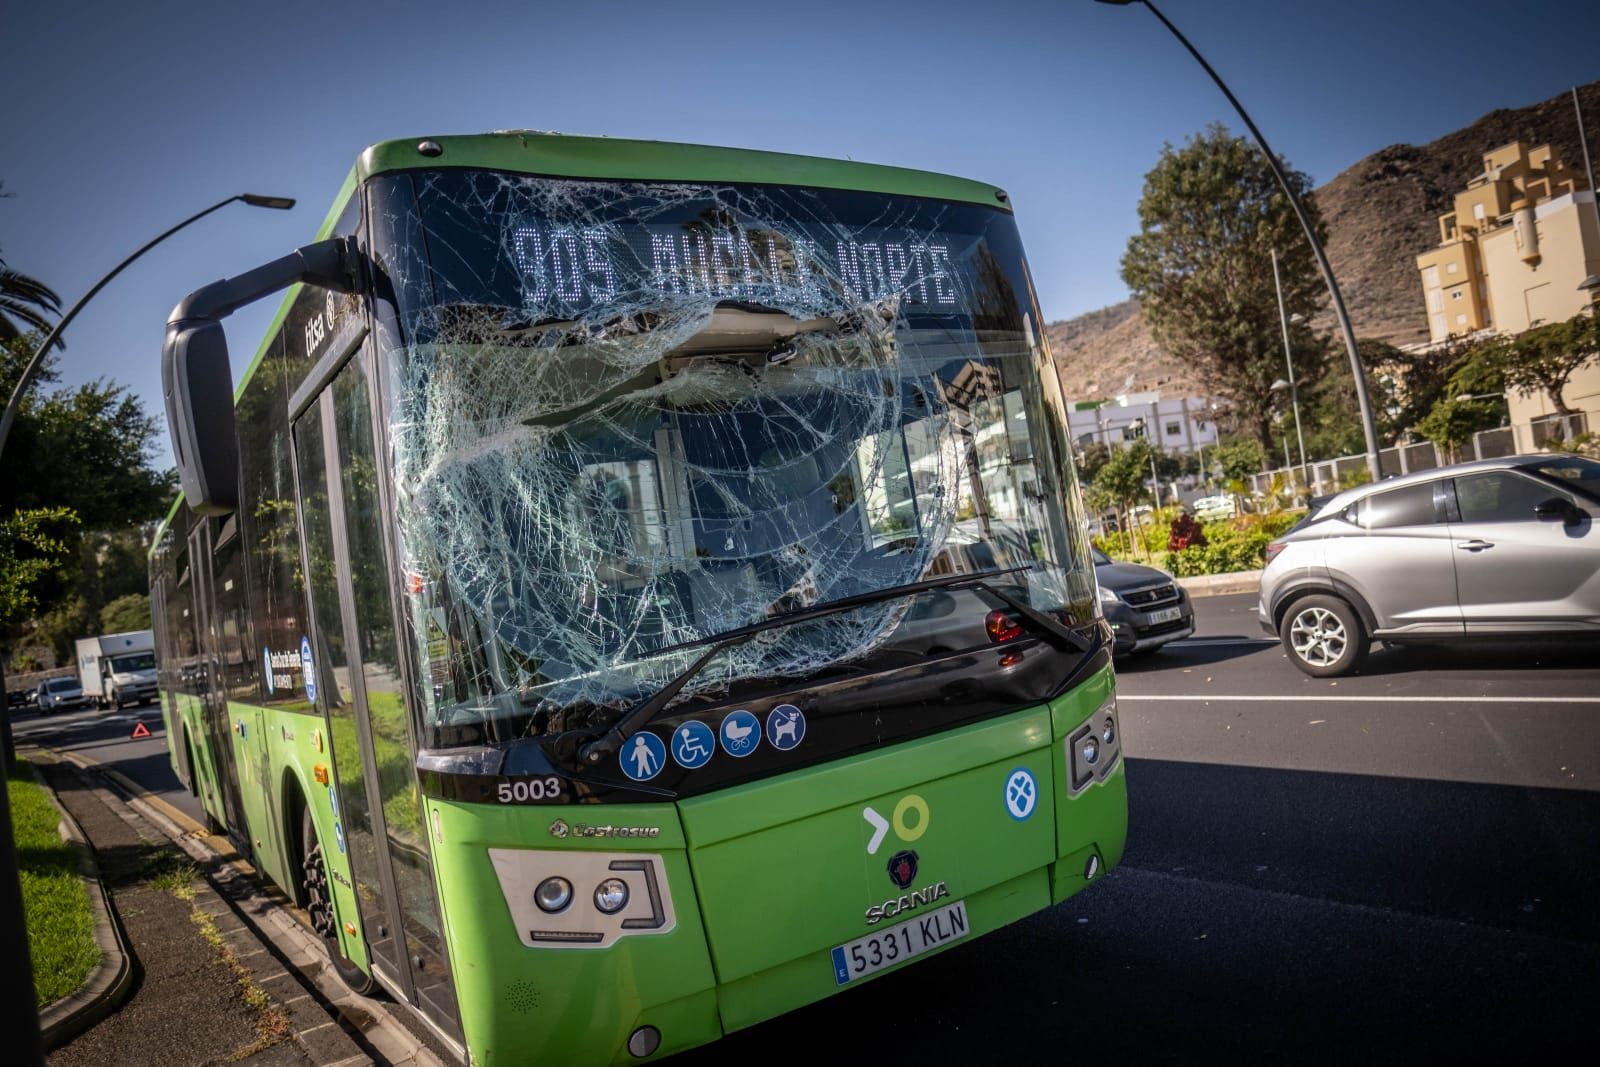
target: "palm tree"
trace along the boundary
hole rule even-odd
[[[11,269],[0,256],[0,342],[20,337],[25,331],[18,327],[16,320],[26,325],[29,331],[38,330],[47,333],[53,325],[47,315],[60,315],[60,298],[54,291],[40,281]],[[0,183],[0,198],[10,197]]]
[[[0,259],[0,341],[18,338],[24,331],[12,320],[19,320],[29,330],[49,331],[53,323],[45,316],[59,314],[61,301],[57,294],[42,282],[12,269]]]

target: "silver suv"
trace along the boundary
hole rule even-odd
[[[1279,638],[1294,665],[1316,677],[1341,675],[1359,668],[1374,638],[1392,644],[1489,636],[1509,637],[1539,634],[1600,635],[1600,463],[1574,456],[1548,454],[1510,457],[1438,468],[1341,492],[1268,547],[1257,610],[1262,628]]]

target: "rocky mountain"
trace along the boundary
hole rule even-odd
[[[1582,155],[1570,92],[1565,92],[1527,108],[1495,110],[1468,126],[1421,146],[1394,144],[1362,159],[1313,193],[1328,226],[1327,251],[1358,335],[1401,344],[1427,340],[1428,334],[1415,256],[1438,243],[1437,216],[1449,210],[1455,194],[1482,170],[1482,153],[1518,138],[1531,145],[1552,142],[1558,155],[1581,173]],[[1071,399],[1101,398],[1126,392],[1159,389],[1171,395],[1199,391],[1186,370],[1155,343],[1135,302],[1130,300],[1045,327]],[[1600,84],[1597,80],[1579,89],[1593,153],[1600,147]],[[1323,327],[1333,329],[1330,315]]]

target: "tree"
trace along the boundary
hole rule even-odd
[[[1422,436],[1445,450],[1449,462],[1457,462],[1457,452],[1471,440],[1475,433],[1495,427],[1500,424],[1502,404],[1494,400],[1459,400],[1454,397],[1444,397],[1416,424],[1415,429]]]
[[[1406,351],[1373,339],[1363,339],[1359,344],[1364,363],[1376,370],[1374,386],[1389,393],[1388,403],[1374,405],[1385,413],[1380,420],[1381,440],[1392,440],[1393,433],[1416,429],[1440,402],[1460,394],[1485,389],[1461,389],[1461,383],[1452,383],[1452,378],[1465,367],[1481,359],[1492,342],[1451,334],[1445,340],[1414,351]]]
[[[105,605],[100,612],[100,631],[103,635],[148,629],[151,624],[150,598],[147,594],[131,593],[120,597]]]
[[[10,627],[36,612],[43,601],[67,582],[76,536],[77,517],[67,508],[21,510],[0,521],[0,626]]]
[[[24,401],[6,447],[5,462],[0,468],[0,513],[21,509],[64,506],[73,508],[85,529],[116,529],[162,516],[176,489],[175,473],[157,471],[151,464],[161,422],[125,387],[102,380],[40,394],[39,386],[55,379],[54,352],[45,358],[41,379]],[[32,336],[1,342],[0,391],[8,397],[37,342]]]
[[[1110,459],[1111,448],[1103,442],[1094,441],[1080,448],[1078,456],[1078,472],[1081,484],[1087,485],[1091,483],[1101,467]]]
[[[1266,452],[1260,442],[1252,438],[1235,438],[1218,445],[1213,454],[1213,463],[1220,468],[1225,482],[1241,482],[1264,469]]]
[[[60,297],[43,283],[8,266],[0,255],[0,341],[9,341],[20,337],[27,330],[48,331],[52,325],[49,316],[60,314]],[[8,196],[0,189],[0,197]],[[5,397],[9,399],[9,386]]]
[[[1507,409],[1503,397],[1494,396],[1465,400],[1460,397],[1482,394],[1500,394],[1504,389],[1503,357],[1499,342],[1480,343],[1457,346],[1450,374],[1443,384],[1437,388],[1433,405],[1414,425],[1416,432],[1444,449],[1453,461],[1458,450],[1472,439],[1473,434],[1502,424]]]
[[[1124,517],[1120,524],[1125,529],[1129,528],[1134,505],[1138,500],[1148,498],[1149,490],[1146,481],[1150,471],[1151,449],[1143,440],[1137,440],[1127,446],[1113,449],[1112,454],[1095,476],[1093,486],[1103,497],[1116,501]]]
[[[1231,136],[1223,126],[1213,125],[1178,149],[1166,145],[1156,166],[1146,176],[1139,208],[1141,231],[1131,238],[1122,261],[1122,276],[1137,298],[1157,340],[1195,370],[1208,391],[1229,401],[1235,417],[1266,449],[1274,444],[1272,382],[1285,375],[1285,355],[1270,256],[1277,250],[1286,311],[1310,320],[1326,295],[1296,214],[1261,154],[1245,140]],[[1297,383],[1303,394],[1317,385],[1327,367],[1328,340],[1301,321],[1290,326]],[[1289,178],[1304,200],[1312,187],[1307,175],[1286,167]],[[1306,201],[1319,235],[1324,229],[1313,203]]]
[[[72,388],[30,392],[19,411],[0,472],[0,645],[15,646],[30,615],[38,620],[28,641],[66,655],[72,639],[90,632],[106,602],[146,588],[145,537],[138,525],[161,517],[171,499],[175,483],[174,473],[157,471],[150,463],[160,423],[123,386],[98,381]],[[34,335],[0,341],[0,392],[8,397],[39,340]],[[53,352],[44,360],[36,387],[57,381]]]
[[[1565,321],[1536,326],[1514,337],[1504,338],[1494,345],[1489,357],[1490,363],[1498,369],[1507,388],[1519,391],[1545,394],[1556,414],[1565,418],[1575,414],[1565,403],[1562,393],[1572,374],[1600,355],[1600,321],[1587,310]]]

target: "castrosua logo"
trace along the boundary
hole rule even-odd
[[[558,839],[564,839],[569,836],[580,838],[657,838],[661,832],[659,827],[641,826],[590,825],[582,823],[568,824],[565,820],[557,819],[548,828],[549,834]]]

